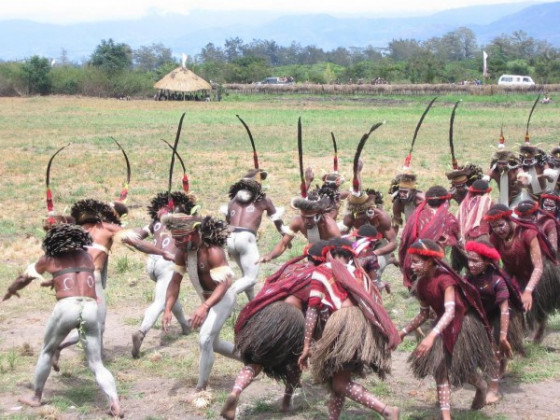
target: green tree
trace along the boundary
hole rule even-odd
[[[50,93],[51,89],[51,82],[49,75],[51,69],[50,62],[47,58],[36,56],[34,56],[22,64],[21,70],[23,79],[27,85],[27,94],[36,94],[45,95]]]
[[[91,57],[89,64],[102,70],[109,74],[114,74],[130,68],[132,67],[132,50],[127,44],[121,43],[115,43],[111,38],[108,41],[104,40],[97,46]]]
[[[160,43],[155,43],[150,46],[144,46],[132,51],[132,55],[134,66],[137,69],[141,71],[153,71],[166,64],[171,63],[175,66],[177,65],[176,60],[173,58],[171,49],[166,47]]]

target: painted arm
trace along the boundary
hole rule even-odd
[[[307,361],[310,351],[310,345],[314,330],[317,322],[318,316],[318,307],[308,307],[306,314],[305,332],[304,341],[304,345],[302,353],[298,360],[298,364],[301,370],[306,369],[308,364]]]
[[[50,282],[46,282],[42,275],[46,270],[46,258],[47,257],[43,256],[35,263],[30,264],[24,272],[25,273],[20,274],[8,288],[7,292],[4,296],[2,300],[3,301],[7,300],[14,296],[20,297],[18,291],[24,288],[31,283],[34,279],[38,279],[42,280],[48,285],[52,284]]]
[[[538,284],[542,276],[543,272],[543,266],[542,255],[539,243],[537,238],[533,238],[530,244],[530,251],[531,261],[534,267],[527,285],[524,290],[521,297],[525,311],[529,311],[532,307],[532,293],[534,289]]]
[[[420,303],[420,310],[416,317],[403,328],[399,334],[402,342],[402,339],[412,331],[417,329],[419,327],[428,319],[429,315],[429,306],[421,301]]]
[[[445,289],[444,301],[445,311],[444,313],[436,325],[417,347],[416,351],[419,356],[426,354],[432,347],[435,339],[453,320],[455,316],[455,293],[454,286],[450,286]]]

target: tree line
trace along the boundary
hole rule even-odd
[[[329,51],[313,46],[304,46],[295,42],[288,46],[280,46],[275,41],[255,39],[247,44],[238,37],[227,39],[222,47],[209,43],[196,55],[188,58],[187,67],[205,79],[219,85],[231,83],[255,83],[269,76],[292,77],[295,81],[322,84],[368,82],[380,79],[392,84],[443,83],[460,83],[475,81],[493,84],[502,73],[531,75],[538,84],[560,83],[560,50],[542,40],[536,40],[522,31],[496,37],[487,45],[478,45],[474,32],[464,26],[440,36],[423,41],[412,39],[393,39],[386,48],[362,47],[339,48]],[[154,83],[170,71],[180,65],[170,49],[159,43],[134,49],[127,44],[103,39],[86,62],[79,64],[70,62],[64,49],[56,61],[35,55],[22,62],[0,61],[0,96],[61,94],[109,97],[152,96]],[[488,76],[483,78],[483,51],[488,54],[487,65]]]

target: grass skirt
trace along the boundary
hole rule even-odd
[[[511,308],[510,309],[510,318],[507,335],[508,342],[509,342],[513,352],[523,355],[525,355],[525,351],[523,345],[524,332],[523,317],[522,313]],[[500,337],[501,317],[499,312],[488,320],[492,328],[492,332],[495,345],[499,347]]]
[[[286,382],[288,373],[297,367],[297,361],[303,350],[305,330],[305,320],[302,311],[289,304],[281,301],[267,306],[250,318],[244,327],[235,337],[235,344],[241,355],[244,364],[258,364],[263,366],[264,373],[272,378]]]
[[[390,353],[387,349],[387,339],[368,322],[358,307],[349,307],[340,309],[331,314],[325,326],[322,337],[316,343],[310,360],[313,377],[317,383],[329,383],[336,372],[348,370],[357,375],[364,376],[367,368],[373,369],[382,378],[386,377],[386,373],[390,373],[391,363]]]
[[[546,320],[548,314],[554,313],[555,311],[560,310],[560,266],[556,266],[548,260],[545,259],[542,276],[532,294],[533,302],[532,309],[526,315],[527,324],[530,330],[535,329],[537,324]]]
[[[416,379],[422,379],[431,374],[435,378],[442,377],[446,371],[450,382],[453,386],[459,386],[472,379],[478,368],[491,376],[496,370],[493,348],[484,325],[474,313],[469,312],[464,317],[461,330],[459,334],[453,350],[453,354],[449,353],[443,342],[441,335],[437,336],[432,347],[428,353],[419,358],[414,350],[408,359]]]

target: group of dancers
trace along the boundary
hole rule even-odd
[[[560,171],[560,146],[548,153],[530,143],[528,130],[519,154],[506,149],[502,135],[487,172],[475,164],[459,165],[454,157],[452,127],[458,103],[452,109],[450,136],[452,170],[446,173],[450,186],[433,185],[424,192],[417,189],[418,177],[410,167],[414,142],[433,99],[420,118],[405,163],[390,185],[391,214],[384,209],[383,193],[362,185],[362,151],[369,137],[383,124],[375,124],[359,141],[353,162],[351,188],[344,189],[345,180],[339,171],[335,136],[333,170],[321,178],[321,184],[313,188],[314,172],[303,165],[301,121],[297,122],[301,193],[290,203],[296,214],[287,224],[282,219],[282,212],[265,193],[262,184],[269,174],[261,168],[251,130],[239,116],[253,147],[254,167],[229,188],[229,203],[222,208],[225,218],[203,215],[195,196],[189,192],[189,181],[178,147],[183,115],[172,150],[170,175],[176,160],[183,165],[183,191],[172,191],[171,175],[167,191],[156,193],[148,207],[149,222],[144,227],[123,229],[121,219],[127,212],[128,179],[119,200],[108,203],[93,199],[78,200],[67,215],[55,213],[49,183],[50,168],[57,151],[47,166],[47,218],[44,224],[43,256],[24,271],[10,286],[3,300],[10,298],[36,278],[56,291],[57,304],[47,324],[44,343],[37,363],[33,396],[19,398],[22,403],[39,407],[51,367],[58,371],[62,349],[82,340],[89,365],[109,401],[111,415],[123,417],[114,378],[102,363],[108,253],[116,240],[149,255],[147,270],[155,285],[154,301],[146,310],[140,328],[131,335],[133,358],[142,357],[142,341],[163,312],[163,330],[167,332],[174,315],[186,335],[198,330],[199,353],[198,380],[192,404],[203,408],[212,398],[207,388],[216,352],[243,363],[221,411],[222,418],[235,419],[242,392],[261,371],[285,384],[281,410],[291,409],[293,391],[301,385],[301,372],[310,367],[314,382],[325,384],[329,394],[328,419],[339,419],[346,397],[390,419],[399,419],[399,408],[386,404],[353,379],[374,372],[382,379],[391,371],[391,354],[408,334],[415,332],[418,343],[408,360],[416,378],[434,377],[442,419],[451,419],[450,387],[470,382],[476,390],[471,409],[478,409],[501,399],[499,383],[514,352],[524,356],[523,339],[530,331],[538,344],[545,336],[547,317],[560,309],[560,270],[557,259],[559,241],[560,201],[558,178]],[[404,284],[419,303],[419,313],[398,331],[384,307],[382,293],[391,293],[391,284],[382,275],[390,263],[400,268]],[[284,263],[257,291],[259,266],[283,254],[299,231],[309,242],[300,255]],[[265,213],[272,221],[281,235],[280,241],[261,258],[257,244],[258,234]],[[178,297],[185,273],[201,301],[189,316],[185,316]],[[236,318],[234,344],[220,338],[221,327],[234,311],[239,293],[245,293],[249,301]],[[497,203],[491,195],[493,179],[499,190]],[[242,274],[238,279],[229,263],[234,260]],[[449,210],[452,199],[459,205],[455,214]],[[52,275],[51,281],[43,278],[45,271]],[[432,328],[420,328],[430,319]]]

